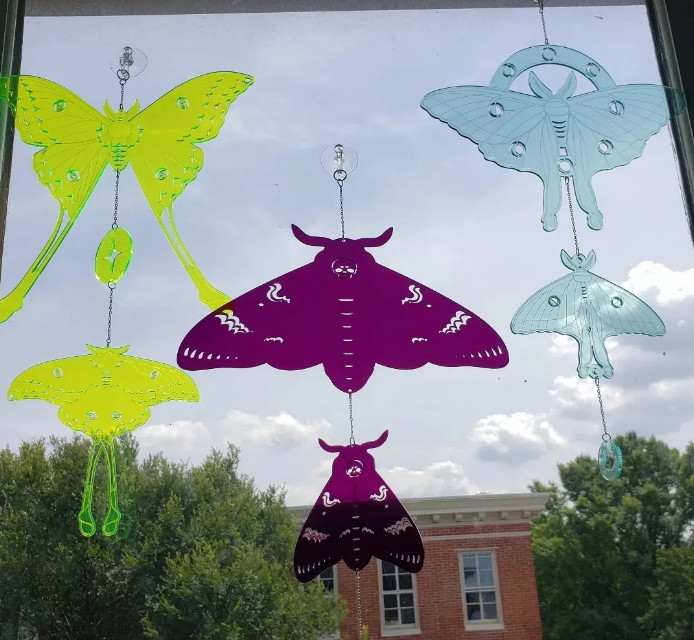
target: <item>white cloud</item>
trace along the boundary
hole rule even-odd
[[[510,463],[521,464],[529,460],[536,459],[552,448],[564,446],[567,442],[556,430],[543,414],[532,414],[524,412],[516,412],[511,414],[497,414],[488,416],[478,421],[473,430],[471,440],[477,444],[481,457],[487,459],[502,460]]]
[[[247,444],[260,446],[279,447],[286,449],[293,448],[309,442],[316,443],[317,438],[329,434],[331,427],[330,423],[323,419],[313,422],[303,422],[285,412],[272,416],[261,416],[231,409],[222,421],[221,425],[228,440],[240,446]]]
[[[465,474],[462,465],[449,460],[430,463],[419,470],[398,467],[382,470],[382,476],[391,487],[398,497],[403,498],[469,494],[476,493],[478,489]]]
[[[656,299],[659,304],[665,305],[684,300],[688,298],[694,298],[694,268],[684,271],[671,270],[663,264],[650,261],[643,261],[630,270],[627,279],[622,286],[636,295],[640,295],[652,289],[656,289]]]
[[[137,430],[136,435],[143,455],[165,452],[166,457],[170,459],[185,458],[201,449],[206,450],[210,445],[210,434],[206,426],[201,422],[195,422],[187,420],[181,420],[168,424],[156,424],[146,425]]]
[[[597,406],[597,393],[594,380],[590,378],[583,379],[576,377],[557,376],[554,380],[554,386],[549,393],[554,398],[559,409],[570,412],[581,412],[588,406],[591,410]],[[614,410],[624,405],[627,401],[624,391],[612,382],[601,384],[601,393],[605,410]]]

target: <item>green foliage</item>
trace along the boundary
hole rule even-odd
[[[238,450],[231,446],[225,454],[214,450],[201,466],[190,468],[152,455],[139,464],[136,440],[131,436],[122,437],[117,452],[122,519],[119,533],[111,539],[98,535],[88,539],[79,534],[76,517],[79,510],[89,442],[81,437],[24,443],[16,454],[7,449],[0,452],[0,640],[19,640],[25,637],[47,640],[139,640],[144,638],[195,640],[311,640],[336,628],[335,606],[317,583],[305,588],[295,580],[290,567],[296,528],[284,505],[283,495],[274,488],[258,492],[250,478],[238,475]],[[106,510],[106,475],[101,465],[95,483],[95,516],[98,522]]]
[[[685,547],[694,512],[694,446],[690,445],[683,454],[654,438],[645,439],[630,433],[616,439],[625,454],[623,472],[618,480],[608,482],[601,477],[596,460],[583,455],[558,468],[562,487],[534,482],[531,491],[547,491],[550,495],[544,514],[533,525],[532,540],[545,640],[601,640],[608,637],[612,640],[692,640],[691,626],[678,635],[672,631],[672,619],[694,620],[694,607],[681,607],[680,600],[694,602],[694,582],[668,571],[669,554]],[[671,597],[662,597],[667,590],[673,590]]]

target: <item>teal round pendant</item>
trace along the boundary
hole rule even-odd
[[[616,479],[621,475],[623,459],[621,449],[612,439],[602,442],[599,449],[598,456],[599,465],[602,476],[607,480],[612,480]]]

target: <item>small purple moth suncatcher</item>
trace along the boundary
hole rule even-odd
[[[412,519],[390,488],[376,471],[374,457],[366,450],[381,446],[389,435],[385,430],[376,441],[347,445],[329,445],[319,438],[319,444],[325,451],[339,454],[333,463],[331,476],[311,511],[299,535],[294,554],[294,570],[299,581],[307,583],[327,568],[342,560],[354,572],[363,569],[373,557],[390,562],[412,573],[420,572],[424,561],[424,548],[420,534]]]
[[[182,369],[245,368],[268,364],[280,370],[299,370],[323,364],[326,374],[337,388],[346,393],[356,392],[366,384],[377,364],[396,369],[411,370],[429,363],[449,367],[466,366],[499,369],[508,363],[507,347],[494,329],[466,308],[423,285],[377,263],[366,248],[383,246],[392,236],[392,227],[376,238],[334,239],[311,236],[292,224],[293,235],[304,244],[323,248],[312,262],[268,282],[244,294],[208,315],[189,331],[179,347],[177,362]]]

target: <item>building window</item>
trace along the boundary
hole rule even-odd
[[[494,551],[485,551],[481,552],[461,552],[462,588],[466,627],[471,628],[483,627],[488,628],[492,625],[498,629],[502,622],[498,583]]]
[[[337,598],[337,566],[334,565],[322,571],[317,578],[321,582],[326,597],[332,599],[335,609],[335,614],[338,619],[338,627],[336,631],[332,633],[326,634],[320,636],[320,640],[337,640],[340,638],[339,621],[339,612]]]
[[[382,604],[382,630],[386,633],[392,629],[419,629],[418,620],[415,576],[391,563],[386,561],[380,561],[379,566],[380,581]]]

